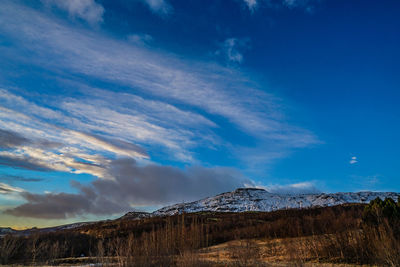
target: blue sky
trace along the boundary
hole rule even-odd
[[[399,1],[391,1],[299,0],[219,0],[209,1],[133,0],[13,1],[5,0],[0,3],[0,164],[0,226],[26,227],[51,225],[75,221],[111,218],[130,210],[151,210],[167,204],[192,200],[245,186],[258,186],[274,192],[400,191],[399,164],[400,109],[397,103],[400,96],[400,36]]]

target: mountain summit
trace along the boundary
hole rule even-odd
[[[173,215],[185,212],[186,213],[207,211],[218,212],[233,212],[256,211],[271,211],[283,209],[308,208],[313,207],[321,207],[338,205],[348,203],[368,203],[372,200],[378,197],[382,199],[389,197],[396,200],[400,195],[400,193],[386,192],[371,192],[367,191],[361,192],[334,193],[302,194],[285,194],[271,193],[263,189],[255,188],[240,188],[233,191],[220,194],[215,196],[202,199],[194,202],[177,204],[162,208],[152,213],[152,216],[166,216]]]

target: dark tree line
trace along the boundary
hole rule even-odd
[[[391,223],[397,223],[400,219],[400,196],[397,201],[397,203],[391,198],[385,198],[385,200],[381,200],[379,197],[369,203],[364,209],[363,218],[365,222],[370,223],[378,224],[382,222],[382,221],[386,219]]]
[[[355,263],[400,266],[399,203],[389,199],[382,200],[376,199],[368,205],[356,204],[322,208],[283,210],[272,212],[216,213],[203,213],[185,214],[166,217],[157,217],[138,220],[127,219],[101,222],[77,228],[49,233],[38,233],[27,236],[10,235],[0,239],[0,263],[5,264],[17,263],[24,264],[47,263],[52,264],[82,262],[99,262],[106,266],[110,264],[121,266],[210,266],[195,255],[201,249],[229,241],[240,240],[241,245],[233,250],[238,266],[258,266],[257,261],[261,259],[261,249],[248,240],[258,239],[269,240],[283,239],[288,240],[285,244],[287,252],[294,261],[302,262],[309,261]],[[269,254],[273,254],[276,249],[272,246],[267,248]],[[291,253],[302,249],[304,253]],[[290,243],[292,239],[299,243]]]

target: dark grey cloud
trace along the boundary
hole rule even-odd
[[[63,145],[60,143],[47,140],[33,140],[23,136],[19,133],[3,129],[0,129],[0,148],[6,149],[28,144],[30,145],[35,144],[35,146],[45,148],[52,148],[57,147]]]
[[[0,148],[4,149],[5,148],[13,148],[13,147],[22,145],[26,143],[29,143],[29,139],[26,138],[19,134],[18,133],[6,130],[0,129]]]
[[[246,183],[251,183],[237,171],[227,168],[215,168],[191,167],[184,170],[168,166],[153,165],[139,166],[133,159],[121,159],[115,161],[111,164],[109,169],[111,176],[115,178],[115,181],[101,179],[95,180],[91,185],[101,194],[107,194],[112,195],[119,201],[128,201],[132,203],[143,205],[152,205],[167,204],[175,202],[195,200],[239,187]]]
[[[59,147],[64,145],[61,143],[43,139],[31,139],[22,135],[19,133],[3,129],[0,129],[0,148],[3,149],[9,149],[17,147],[23,145],[27,145],[34,146],[39,148],[50,149]]]
[[[52,194],[35,194],[24,192],[20,194],[28,202],[15,208],[7,210],[3,213],[16,216],[47,219],[63,219],[89,213],[94,214],[108,214],[117,213],[127,209],[128,206],[123,204],[115,204],[98,195],[86,195],[85,193],[77,194],[62,193]]]
[[[0,165],[7,166],[15,168],[19,168],[23,169],[39,171],[50,171],[52,170],[48,167],[38,162],[31,158],[25,156],[23,157],[17,158],[5,156],[0,156]]]
[[[59,142],[49,141],[51,140],[39,139],[41,140],[36,140],[32,141],[32,145],[33,144],[37,147],[47,149],[53,149],[58,148],[63,146],[65,145]]]
[[[23,182],[40,182],[45,180],[42,178],[30,178],[20,177],[16,177],[16,179],[15,180]]]
[[[5,212],[17,216],[40,218],[62,218],[73,217],[84,214],[90,214],[101,215],[122,213],[131,210],[137,205],[153,206],[158,205],[165,205],[178,202],[196,200],[208,196],[235,189],[251,182],[236,171],[228,168],[215,168],[193,167],[183,170],[174,167],[155,165],[140,166],[132,159],[121,159],[111,162],[109,171],[114,179],[98,179],[87,185],[74,181],[70,184],[80,192],[76,194],[61,193],[57,194],[33,194],[25,192],[20,194],[28,202]]]

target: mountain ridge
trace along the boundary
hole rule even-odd
[[[225,192],[217,195],[186,203],[179,203],[163,207],[153,212],[131,211],[116,220],[124,219],[137,220],[159,216],[170,216],[183,213],[208,212],[238,212],[255,211],[266,212],[287,209],[295,209],[332,206],[344,204],[357,203],[366,204],[379,196],[382,200],[388,197],[395,199],[400,198],[400,193],[392,192],[375,192],[371,191],[351,192],[325,193],[296,194],[292,193],[272,193],[260,188],[239,188],[233,191]],[[81,222],[51,227],[41,228],[34,228],[23,230],[16,230],[9,227],[0,227],[0,237],[10,234],[28,235],[35,232],[50,232],[77,228],[97,223],[102,221],[95,222]]]
[[[389,197],[396,199],[400,197],[400,193],[390,192],[375,192],[371,191],[351,192],[325,193],[297,194],[283,193],[285,194],[272,193],[260,188],[238,188],[236,190],[219,194],[213,197],[209,197],[199,200],[187,203],[180,203],[164,207],[151,213],[151,216],[168,216],[182,213],[201,212],[211,211],[212,212],[234,212],[257,211],[262,211],[266,212],[284,209],[323,207],[351,203],[368,203],[372,200],[378,197],[382,199]]]

